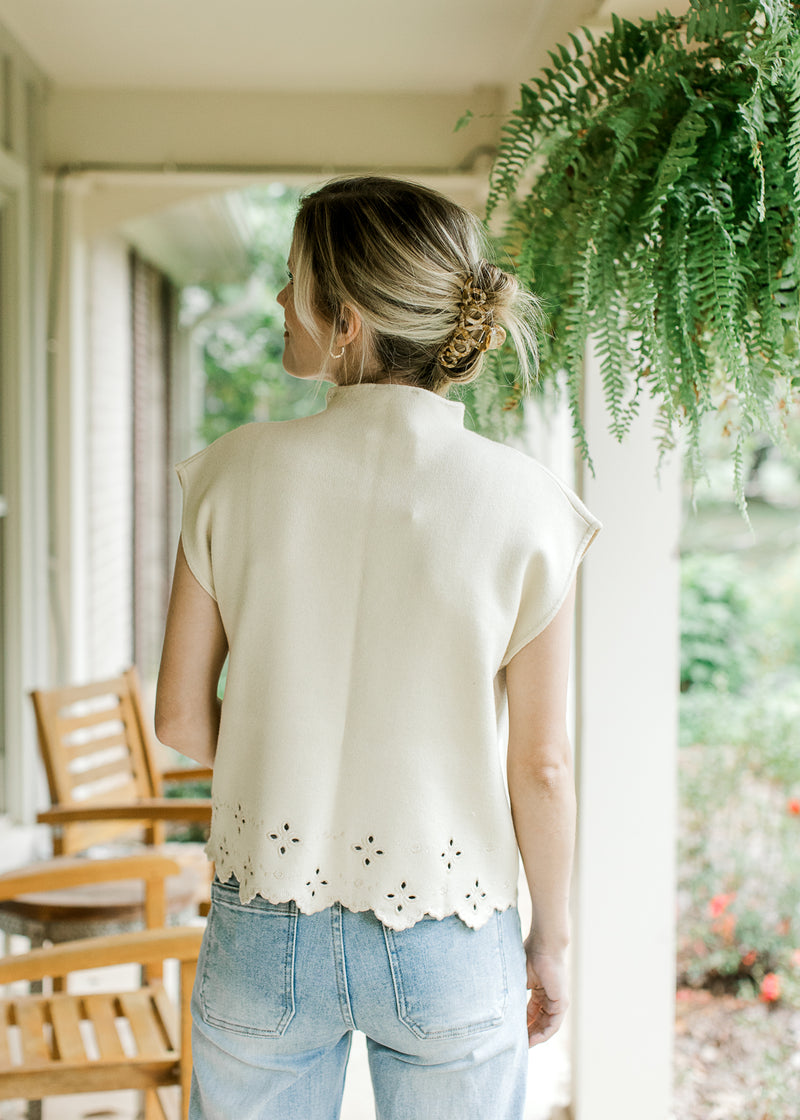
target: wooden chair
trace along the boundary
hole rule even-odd
[[[211,821],[211,799],[164,798],[164,781],[208,779],[212,770],[191,767],[160,772],[144,716],[136,670],[131,668],[120,676],[86,685],[32,692],[41,751],[53,805],[37,817],[54,828],[53,850],[56,855],[68,855],[126,837],[161,845],[166,822]],[[62,888],[45,896],[34,892],[0,903],[0,931],[26,936],[34,947],[135,928],[144,923],[144,900],[140,882],[100,885],[89,880],[85,886]],[[184,866],[182,875],[167,884],[168,911],[173,921],[184,921],[194,913],[207,911],[212,868],[195,846],[172,844],[170,854]]]
[[[163,843],[166,821],[210,821],[210,799],[164,798],[164,782],[209,780],[213,771],[207,768],[189,767],[162,771],[157,764],[155,750],[143,713],[138,676],[133,667],[117,677],[87,684],[32,692],[40,748],[46,771],[52,807],[38,815],[38,820],[54,828],[54,854],[69,855],[120,837],[144,825],[144,840],[151,844]]]
[[[161,982],[150,975],[136,990],[96,993],[6,994],[0,1001],[0,1100],[22,1098],[31,1101],[70,1093],[135,1089],[145,1092],[145,1120],[169,1120],[169,1102],[161,1091],[167,1086],[180,1086],[182,1119],[187,1120],[191,1071],[191,1029],[189,1003],[202,936],[202,928],[163,928],[165,915],[164,878],[180,871],[177,863],[158,854],[146,853],[114,860],[57,859],[0,876],[0,900],[8,900],[20,893],[78,886],[90,881],[103,883],[134,878],[145,880],[147,929],[75,942],[0,959],[0,985],[42,981],[44,977],[132,962],[142,963],[150,972],[167,958],[180,961],[180,994],[176,1005]]]

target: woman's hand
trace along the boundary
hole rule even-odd
[[[527,987],[531,992],[527,1014],[528,1037],[530,1047],[545,1041],[554,1035],[563,1022],[568,1006],[565,957],[564,953],[544,953],[537,949],[533,934],[525,942],[527,969]]]

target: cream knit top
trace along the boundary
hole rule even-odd
[[[353,911],[371,910],[392,929],[406,929],[424,916],[459,915],[470,927],[480,927],[493,912],[516,903],[518,855],[503,773],[504,666],[554,617],[600,524],[562,483],[529,456],[464,429],[464,406],[421,388],[384,383],[331,388],[324,411],[308,418],[243,426],[177,466],[184,493],[182,542],[192,574],[217,602],[231,650],[213,780],[213,821],[207,851],[221,880],[236,876],[244,903],[258,894],[273,902],[295,901],[302,913],[314,913],[337,901]]]

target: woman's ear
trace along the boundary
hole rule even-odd
[[[339,347],[346,346],[353,342],[361,333],[362,323],[361,315],[350,305],[346,304],[341,309],[339,325],[339,332],[336,336],[335,346]]]

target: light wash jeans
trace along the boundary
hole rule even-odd
[[[372,912],[352,913],[338,904],[312,916],[301,914],[294,903],[276,905],[257,898],[245,906],[238,901],[238,883],[213,883],[211,909],[193,993],[193,1082],[189,1120],[338,1120],[353,1029],[365,1033],[378,1120],[522,1120],[527,1066],[525,966],[518,911],[497,912],[481,930],[473,931],[457,918],[425,919],[401,933],[384,927]]]

